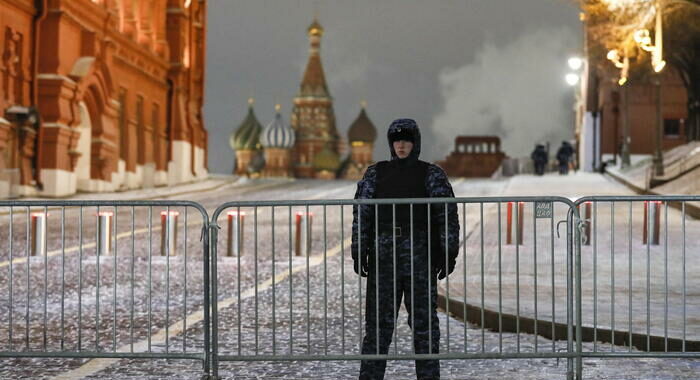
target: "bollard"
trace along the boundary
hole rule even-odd
[[[166,255],[175,256],[177,255],[177,239],[178,221],[179,211],[161,211],[161,256],[166,256]]]
[[[297,212],[295,220],[296,229],[295,238],[295,256],[309,256],[311,251],[313,214],[304,212]]]
[[[591,225],[592,221],[591,216],[591,202],[586,202],[582,205],[584,205],[584,215],[582,219],[585,223],[584,228],[582,239],[582,245],[591,245]],[[581,211],[579,206],[579,216]]]
[[[650,244],[653,245],[659,245],[660,229],[660,215],[661,201],[652,201],[652,207],[647,207],[650,202],[646,201],[644,202],[643,235],[643,244],[647,244],[648,232],[649,224],[651,224],[652,234]]]
[[[32,226],[31,224],[32,231],[31,252],[31,256],[42,256],[46,255],[46,234],[48,213],[40,212],[35,212],[31,214]]]
[[[112,241],[112,224],[113,212],[109,211],[101,211],[97,214],[98,218],[98,229],[97,256],[107,256],[111,255]]]
[[[245,212],[230,211],[227,213],[228,219],[228,237],[227,256],[239,256],[243,254],[244,240],[244,226]]]
[[[523,245],[523,231],[524,209],[524,202],[518,202],[518,208],[517,212],[518,216],[516,236],[518,245]],[[507,223],[506,244],[513,244],[512,230],[513,218],[513,202],[508,202],[507,207]]]

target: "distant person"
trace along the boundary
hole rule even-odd
[[[562,144],[558,150],[557,154],[557,158],[559,166],[559,174],[564,175],[568,174],[569,166],[574,153],[574,149],[568,141],[563,141]]]
[[[533,161],[534,166],[536,175],[543,175],[545,170],[546,165],[548,160],[548,155],[544,145],[542,144],[537,144],[535,148],[531,154],[531,158]]]

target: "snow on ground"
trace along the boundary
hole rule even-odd
[[[62,253],[61,238],[48,244],[52,257],[30,259],[28,278],[26,260],[9,265],[9,217],[0,220],[1,265],[7,276],[0,277],[0,336],[8,336],[12,325],[14,350],[22,350],[28,341],[30,350],[43,350],[45,318],[47,351],[60,351],[62,338],[65,349],[75,349],[79,339],[83,350],[112,351],[114,347],[128,351],[133,340],[139,350],[151,336],[153,351],[200,352],[203,346],[203,325],[198,313],[202,306],[203,276],[199,215],[189,208],[188,229],[181,220],[179,257],[160,257],[160,209],[154,208],[151,220],[147,209],[136,209],[133,259],[131,245],[131,209],[118,209],[117,255],[95,260],[95,208],[84,211],[82,261],[80,253],[79,212],[71,208],[66,210],[66,255]],[[350,236],[351,206],[334,207],[309,206],[314,215],[312,258],[289,256],[295,232],[289,225],[289,216],[306,208],[275,207],[275,234],[272,233],[272,210],[268,207],[246,210],[244,256],[226,257],[226,220],[220,219],[218,272],[219,342],[222,354],[271,353],[273,336],[277,354],[287,352],[291,330],[294,354],[356,353],[361,332],[359,321],[364,289],[353,272],[346,239]],[[347,199],[354,195],[355,185],[353,181],[267,181],[224,182],[213,189],[172,196],[202,203],[210,216],[218,205],[236,200]],[[630,194],[625,188],[597,174],[577,173],[569,176],[547,175],[543,177],[521,176],[496,181],[452,179],[457,197],[533,195],[560,195],[571,199],[594,193]],[[331,362],[222,362],[221,373],[225,378],[356,378],[358,362],[335,361]],[[496,378],[517,373],[521,379],[547,379],[565,376],[565,362],[551,359],[443,361],[443,378],[458,379],[480,378],[485,373]],[[599,378],[657,378],[661,373],[668,378],[692,378],[699,365],[696,361],[652,359],[621,361],[587,359],[584,375]],[[104,363],[86,378],[194,378],[201,374],[201,363],[189,360],[96,360],[89,363]],[[452,351],[486,352],[515,351],[518,344],[526,353],[534,348],[535,337],[527,334],[494,333],[451,319],[449,344]],[[82,367],[83,361],[67,359],[7,359],[0,361],[0,378],[46,378]],[[481,275],[472,271],[481,256],[478,222],[478,204],[465,205],[467,224],[463,227],[467,240],[470,281]],[[496,204],[485,204],[488,255],[487,280],[493,281],[494,221],[498,219]],[[13,259],[22,259],[26,251],[25,215],[16,215],[13,236]],[[390,362],[387,378],[411,378],[413,363],[409,361]],[[532,254],[524,245],[519,253],[523,268],[523,289],[532,294],[527,270],[535,267],[527,261]],[[541,239],[543,259],[549,254],[546,243],[552,239],[553,228],[538,221],[538,243]],[[405,351],[411,335],[401,314],[397,350]],[[503,270],[513,280],[513,245],[503,250],[510,263]],[[443,352],[447,349],[447,318],[441,314]],[[549,261],[538,262],[543,284],[547,284]],[[536,340],[541,351],[552,350],[552,342],[540,337]],[[61,236],[61,224],[49,224],[49,236]],[[600,277],[607,276],[602,256],[598,262]],[[12,314],[9,305],[10,269],[12,269]],[[9,339],[0,340],[0,350],[9,350]],[[166,346],[162,332],[167,325],[171,329]],[[94,333],[99,304],[99,337]],[[183,326],[186,333],[172,333],[172,327]],[[183,258],[185,239],[187,235],[188,259]],[[555,350],[565,349],[564,342],[555,342]],[[254,229],[256,218],[258,239],[256,249]],[[608,345],[598,344],[598,350],[608,350]],[[28,312],[30,325],[27,331],[25,316]],[[323,216],[327,221],[324,241]],[[563,239],[556,240],[555,247],[560,247]],[[469,282],[470,292],[478,287]],[[27,278],[30,290],[27,304]],[[599,244],[605,245],[601,232]],[[97,282],[98,262],[101,276]],[[540,309],[546,316],[547,306]]]

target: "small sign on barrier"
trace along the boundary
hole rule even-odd
[[[552,206],[552,202],[535,202],[536,218],[552,218],[553,216]]]

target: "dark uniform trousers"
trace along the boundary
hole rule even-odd
[[[431,270],[428,262],[427,233],[425,229],[414,229],[412,240],[408,226],[401,229],[401,236],[396,237],[396,251],[394,255],[394,246],[391,228],[381,228],[378,242],[379,254],[379,264],[375,264],[374,255],[370,256],[366,298],[365,335],[362,345],[362,354],[387,354],[391,344],[398,313],[402,300],[408,312],[408,323],[413,333],[413,343],[416,354],[439,353],[439,343],[440,333],[437,312],[437,280],[435,272]],[[387,360],[365,360],[361,362],[360,379],[383,379]],[[418,379],[440,379],[439,360],[416,360],[416,373]],[[411,239],[413,243],[413,256],[411,256]]]

